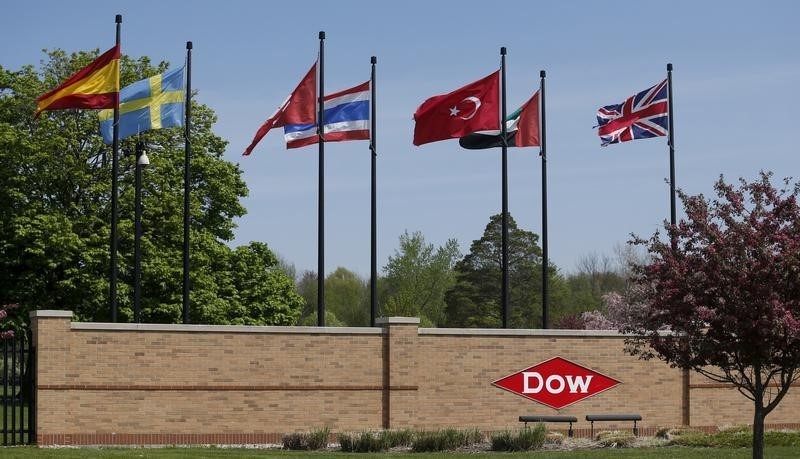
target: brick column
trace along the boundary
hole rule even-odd
[[[422,357],[418,349],[420,318],[392,317],[376,319],[376,324],[383,327],[384,342],[383,359],[383,428],[390,429],[411,428],[415,427],[418,383],[418,369],[417,360]]]
[[[69,362],[68,356],[70,347],[69,339],[70,325],[73,313],[69,311],[55,310],[37,310],[30,313],[33,343],[36,349],[35,362],[36,399],[35,426],[37,437],[37,443],[41,444],[42,436],[52,432],[65,432],[69,416],[65,408],[65,403],[55,391],[40,391],[38,387],[43,386],[64,384],[67,377]]]

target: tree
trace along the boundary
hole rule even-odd
[[[568,293],[568,299],[561,313],[567,315],[571,313],[575,314],[602,309],[602,296],[611,292],[619,292],[625,289],[627,280],[622,269],[608,256],[592,253],[581,257],[578,262],[576,272],[566,276],[565,282]]]
[[[646,319],[649,309],[646,304],[642,303],[642,290],[640,286],[633,285],[621,293],[615,292],[610,292],[602,296],[603,311],[597,310],[587,311],[580,314],[581,329],[598,330],[605,330],[629,328],[638,326]]]
[[[297,282],[296,287],[298,292],[303,300],[303,305],[301,315],[297,325],[310,326],[316,326],[318,322],[317,319],[317,292],[318,286],[317,279],[317,275],[315,271],[305,270]],[[343,326],[345,325],[326,304],[325,315],[325,325],[330,327]],[[326,294],[328,291],[328,279],[326,279]]]
[[[776,189],[770,181],[771,174],[762,172],[758,180],[750,183],[741,178],[738,188],[726,183],[722,176],[715,184],[715,200],[680,193],[687,217],[675,226],[665,224],[669,241],[661,241],[658,231],[650,239],[634,238],[634,243],[647,248],[652,261],[635,269],[635,280],[642,289],[642,299],[649,309],[643,321],[622,330],[636,335],[628,341],[630,353],[646,358],[658,357],[673,366],[696,371],[716,382],[731,384],[754,404],[753,431],[753,458],[763,458],[764,419],[785,396],[791,384],[800,378],[800,208],[797,201],[800,194],[800,182],[792,187],[787,178],[782,189]],[[663,327],[667,327],[673,333],[663,334]]]
[[[399,238],[399,246],[383,268],[385,275],[385,299],[381,309],[384,316],[402,316],[419,317],[424,326],[443,326],[445,319],[445,294],[455,283],[453,268],[460,254],[458,243],[455,239],[448,239],[444,245],[437,248],[432,244],[426,242],[423,234],[419,230],[409,234],[406,230]]]
[[[6,325],[2,323],[8,318],[8,311],[17,307],[17,305],[11,304],[4,305],[0,305],[0,340],[9,339],[13,338],[15,335],[14,329],[5,329]]]
[[[368,283],[355,273],[342,267],[338,267],[334,272],[328,275],[325,285],[326,299],[326,309],[330,309],[344,325],[353,327],[370,325],[369,295]]]
[[[19,303],[23,314],[32,308],[73,309],[78,320],[91,321],[109,320],[109,270],[111,151],[98,134],[98,111],[74,110],[46,112],[34,122],[35,99],[95,58],[99,51],[68,54],[58,50],[49,52],[39,71],[29,65],[17,71],[0,68],[0,189],[0,303]],[[274,277],[268,248],[252,245],[240,251],[226,246],[233,237],[234,219],[246,213],[239,200],[248,193],[239,167],[222,159],[227,142],[213,133],[214,111],[205,105],[193,102],[192,113],[191,253],[191,320],[197,322],[200,318],[217,323],[284,323],[296,314],[283,309],[297,307],[288,290],[282,290],[284,282]],[[144,173],[143,185],[142,290],[143,320],[153,322],[177,322],[181,320],[182,286],[183,130],[165,129],[142,133],[151,163]],[[133,183],[135,138],[122,140],[119,162],[119,285],[119,321],[132,319]],[[163,72],[169,66],[165,61],[153,66],[148,58],[121,57],[121,85]],[[259,273],[247,271],[257,277],[273,276],[275,291],[266,288],[240,292],[244,280],[232,270],[240,257],[257,257]],[[270,308],[248,308],[243,300],[263,304],[275,301],[277,317],[263,316]]]
[[[469,253],[455,265],[457,284],[446,293],[447,311],[447,327],[486,327],[495,328],[501,326],[501,281],[502,275],[501,214],[491,216],[481,239],[472,241]],[[514,219],[510,215],[508,220],[509,236],[509,274],[511,315],[510,326],[514,328],[530,328],[541,327],[542,254],[538,242],[538,235],[518,228]],[[555,266],[550,263],[549,270],[552,304],[558,304],[564,297],[564,286]]]

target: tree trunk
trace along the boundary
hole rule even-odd
[[[763,412],[764,411],[759,399],[756,404],[753,427],[753,459],[763,459],[764,455],[764,422],[765,418]]]
[[[753,459],[764,459],[764,425],[765,413],[763,400],[764,396],[764,389],[760,373],[760,366],[756,365],[754,369],[755,390],[753,394],[755,407],[753,426],[753,450],[752,455]]]

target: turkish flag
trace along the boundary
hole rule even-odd
[[[416,111],[414,115],[415,124],[414,139],[413,143],[418,146],[423,144],[446,139],[457,138],[479,131],[500,129],[499,78],[501,72],[497,71],[486,77],[447,94],[434,96],[426,100]]]

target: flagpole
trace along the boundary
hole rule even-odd
[[[540,70],[540,102],[541,106],[540,113],[540,153],[542,160],[542,293],[542,321],[544,330],[548,328],[549,288],[548,231],[547,208],[547,180],[546,129],[545,102],[545,83],[546,71]]]
[[[325,272],[324,267],[324,46],[325,32],[320,30],[319,35],[320,45],[319,52],[319,63],[318,70],[319,74],[318,85],[318,134],[319,138],[318,147],[319,156],[318,179],[319,180],[318,189],[318,287],[317,310],[318,326],[325,326],[325,314],[324,291]]]
[[[190,215],[190,189],[191,131],[191,54],[193,47],[192,41],[186,41],[187,56],[186,65],[186,91],[185,114],[185,134],[184,190],[183,225],[183,296],[182,315],[184,324],[189,324],[189,312],[190,304],[189,300],[190,286],[189,267],[190,269],[190,244],[189,237]]]
[[[674,160],[674,137],[673,114],[673,102],[672,73],[673,67],[672,63],[667,63],[668,100],[668,142],[670,153],[670,222],[673,227],[677,224],[676,213],[675,169]],[[682,411],[682,423],[689,426],[690,420],[690,412],[688,408],[690,405],[690,374],[688,369],[683,369],[681,374],[682,384],[682,406],[685,407]],[[677,251],[677,239],[671,236],[671,246],[673,251]]]
[[[117,88],[117,95],[113,115],[112,177],[111,216],[110,267],[110,287],[109,291],[111,304],[111,322],[117,322],[118,309],[117,294],[117,250],[118,246],[117,233],[118,205],[118,160],[119,138],[119,88]],[[118,14],[115,16],[116,30],[116,46],[119,47],[121,43],[121,31],[122,15]],[[118,74],[117,78],[119,78],[119,69]]]
[[[670,168],[671,218],[671,224],[676,226],[676,193],[675,189],[674,140],[673,117],[672,77],[672,73],[673,67],[671,63],[667,63],[668,97],[668,127],[669,131],[668,136],[668,140],[670,155]]]
[[[144,143],[139,134],[135,147],[135,200],[134,211],[135,213],[134,226],[134,323],[141,323],[141,245],[142,225],[141,221],[142,211],[142,170],[144,165],[141,157],[145,154]]]
[[[502,46],[500,50],[501,58],[501,118],[500,122],[501,126],[502,156],[502,286],[501,291],[502,313],[502,328],[509,328],[510,316],[509,293],[508,239],[508,189],[507,166],[507,129],[505,120],[507,115],[506,98],[506,69],[505,64],[506,48]]]
[[[371,95],[371,105],[370,118],[371,124],[370,139],[371,161],[371,269],[370,292],[370,326],[374,327],[377,311],[377,232],[376,215],[377,211],[376,198],[376,161],[377,157],[376,126],[376,66],[377,60],[376,56],[371,56],[371,77],[370,81]]]

